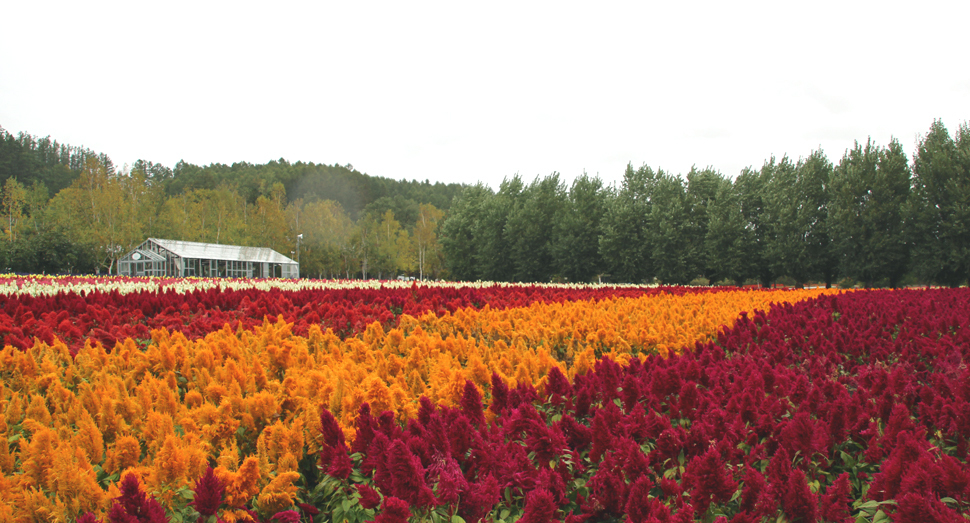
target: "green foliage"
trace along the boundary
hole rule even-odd
[[[848,151],[834,171],[832,182],[832,229],[835,249],[841,265],[841,273],[855,277],[869,288],[884,280],[889,286],[896,286],[905,274],[908,260],[908,250],[903,219],[903,209],[909,193],[910,173],[906,157],[898,141],[892,140],[887,148],[876,147],[869,139],[864,148],[857,142],[854,148]]]
[[[592,282],[603,265],[599,250],[600,225],[607,208],[609,195],[598,177],[591,177],[585,173],[575,179],[564,202],[557,210],[554,220],[550,247],[555,266],[567,282]]]
[[[912,193],[907,206],[908,231],[913,249],[914,272],[923,280],[945,285],[954,286],[965,283],[970,275],[970,170],[970,129],[963,125],[955,142],[941,122],[935,120],[928,134],[920,141],[913,163]]]

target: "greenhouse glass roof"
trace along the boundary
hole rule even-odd
[[[294,264],[298,262],[269,248],[250,247],[194,242],[150,238],[149,240],[182,258],[191,258],[236,261],[246,261],[268,263]]]

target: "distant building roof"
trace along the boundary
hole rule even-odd
[[[161,247],[183,258],[192,258],[237,261],[246,261],[268,263],[275,263],[296,264],[296,261],[279,253],[273,249],[267,248],[226,245],[218,244],[149,238],[150,241],[154,242]]]

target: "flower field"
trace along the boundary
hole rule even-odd
[[[966,289],[874,291],[770,290],[566,286],[370,284],[262,281],[8,278],[0,283],[0,377],[0,473],[0,521],[315,521],[550,522],[964,521],[970,502],[970,373],[970,293]]]

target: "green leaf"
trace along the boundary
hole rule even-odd
[[[465,523],[465,521],[462,517],[458,516],[460,515],[454,514],[451,519],[451,523]]]
[[[884,512],[880,508],[873,517],[872,523],[878,523],[889,520],[889,516]]]
[[[18,441],[23,436],[19,433],[8,436],[8,444],[11,443]]]
[[[944,497],[939,500],[945,504],[952,505],[959,503],[954,498],[950,497]]]
[[[342,500],[341,505],[342,508],[345,513],[350,511],[351,506],[351,502],[349,499],[346,499]]]

